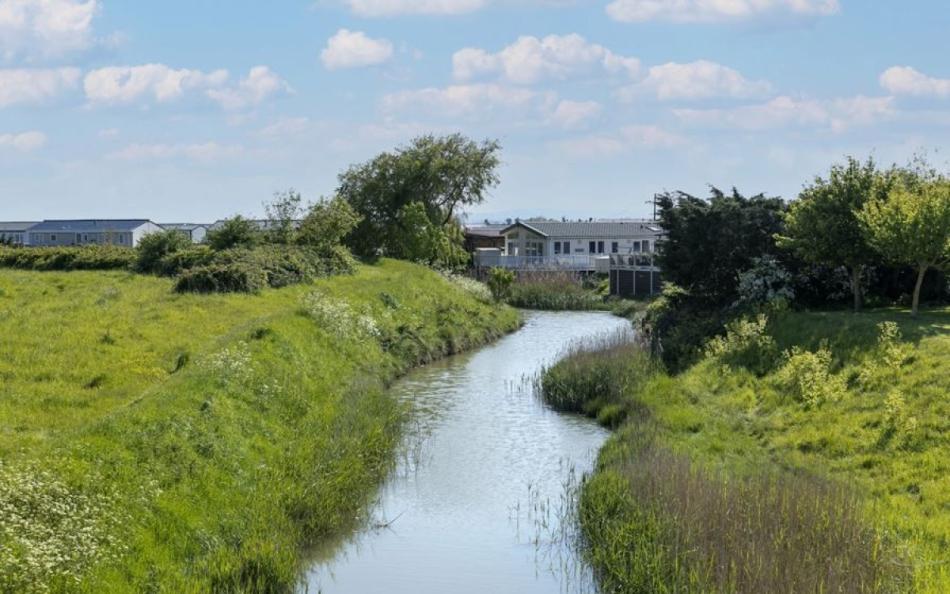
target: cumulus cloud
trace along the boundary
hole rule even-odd
[[[453,74],[456,79],[466,81],[484,75],[498,75],[511,82],[521,84],[531,84],[546,79],[565,79],[575,76],[599,74],[619,74],[632,77],[638,73],[640,65],[639,59],[619,55],[598,44],[590,43],[578,34],[550,35],[543,38],[523,36],[497,53],[491,53],[479,48],[467,48],[460,50],[453,55]]]
[[[363,32],[353,31],[343,28],[329,39],[326,48],[321,51],[321,60],[326,68],[332,70],[337,69],[362,67],[381,64],[390,60],[393,55],[393,46],[391,42],[385,39],[374,39],[369,37]]]
[[[99,9],[98,0],[0,0],[0,55],[9,60],[19,56],[34,57],[57,57],[70,52],[88,48],[93,42],[92,22]]]
[[[345,0],[351,11],[361,17],[386,17],[409,14],[420,15],[447,15],[468,13],[480,9],[487,4],[487,0]]]
[[[469,115],[482,111],[489,112],[502,108],[515,108],[536,106],[541,94],[523,88],[511,88],[496,84],[470,84],[466,85],[454,85],[442,88],[433,87],[415,90],[401,91],[384,96],[382,103],[385,110],[396,111],[411,108],[425,108],[445,115],[454,116]]]
[[[622,22],[631,22],[664,21],[678,23],[709,23],[747,20],[760,17],[781,16],[801,18],[832,15],[840,11],[839,0],[615,0],[606,6],[606,11],[610,18]]]
[[[64,91],[75,87],[81,75],[78,68],[59,68],[57,69],[0,69],[0,108],[18,104],[29,104],[40,103],[55,97]]]
[[[229,73],[223,69],[210,72],[187,69],[175,69],[162,64],[148,64],[139,66],[105,67],[86,73],[83,84],[87,99],[93,104],[123,104],[151,100],[162,104],[179,99],[191,91],[200,91],[227,110],[242,109],[256,105],[278,92],[289,90],[288,84],[266,66],[258,66],[251,69],[248,74],[234,85],[228,87]]]
[[[552,123],[565,128],[576,128],[582,126],[599,115],[602,110],[602,106],[598,103],[594,101],[580,101],[562,100],[557,103],[549,119]]]
[[[736,70],[711,61],[700,60],[689,63],[669,63],[651,67],[646,77],[640,83],[626,87],[620,93],[621,99],[630,100],[641,94],[651,94],[660,100],[696,100],[722,97],[731,98],[748,98],[761,97],[768,94],[771,88],[769,82],[748,80]]]
[[[41,132],[35,131],[27,131],[29,132],[0,134],[0,149],[11,149],[20,152],[31,152],[43,147],[46,142],[46,135]]]
[[[233,157],[243,153],[243,147],[239,145],[224,145],[214,142],[186,144],[132,144],[120,150],[109,155],[110,159],[129,161],[169,160],[179,158],[205,163],[209,163],[220,159]]]
[[[897,66],[886,69],[879,77],[879,82],[884,89],[896,95],[929,96],[943,98],[950,97],[950,79],[941,79],[928,76],[909,66]]]
[[[256,106],[273,96],[285,92],[292,92],[289,84],[266,66],[256,66],[251,69],[246,77],[242,78],[236,86],[209,90],[207,92],[208,97],[220,104],[225,110],[238,110]]]
[[[800,99],[787,96],[779,96],[765,103],[738,107],[730,109],[674,109],[674,113],[685,125],[713,128],[741,129],[752,131],[791,127],[815,128],[841,132],[851,127],[870,125],[896,116],[892,97],[872,97],[860,96],[828,100]]]

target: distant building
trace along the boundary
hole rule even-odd
[[[0,243],[6,243],[16,245],[29,245],[29,238],[28,231],[38,222],[0,222]]]
[[[38,246],[113,245],[131,247],[136,247],[143,236],[163,230],[160,226],[148,219],[88,219],[86,220],[45,220],[32,226],[27,232],[29,245]]]
[[[194,243],[201,243],[204,239],[209,229],[210,225],[187,223],[160,223],[159,226],[163,229],[176,231],[185,235]]]
[[[470,253],[482,248],[493,248],[504,249],[505,245],[505,238],[500,232],[509,225],[504,224],[492,224],[470,225],[465,226],[464,230],[466,251]]]

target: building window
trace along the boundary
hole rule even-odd
[[[597,253],[599,254],[603,254],[604,252],[604,248],[605,244],[604,241],[598,241],[597,244]]]
[[[592,254],[596,253],[596,242],[594,241],[590,241],[589,244],[588,248],[589,247],[588,251],[591,255]]]
[[[570,241],[564,241],[563,244],[563,250],[564,254],[568,254],[568,256],[571,252],[571,246]]]
[[[611,253],[616,254],[619,252],[619,242],[616,242],[616,241],[611,243]]]
[[[560,255],[562,246],[561,242],[557,241],[556,240],[553,247],[555,256],[556,255]]]
[[[645,240],[642,242],[643,246],[643,252],[649,252],[650,250],[650,244],[649,240]]]
[[[56,241],[56,236],[57,235],[54,234],[50,235],[50,241]]]
[[[525,244],[525,255],[530,257],[533,256],[543,256],[543,243],[535,241],[527,241]]]
[[[636,252],[640,252],[641,250],[641,242],[639,241],[634,241],[633,244],[633,251]]]

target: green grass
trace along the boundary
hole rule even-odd
[[[669,548],[633,561],[629,551],[639,542],[691,544],[710,553],[691,558],[695,570],[684,575],[697,581],[683,590],[730,590],[729,582],[708,581],[705,572],[722,543],[702,549],[702,541],[670,530],[719,516],[722,511],[694,516],[669,504],[677,500],[666,491],[654,501],[662,508],[650,507],[649,485],[666,480],[682,486],[672,493],[690,493],[689,501],[706,501],[715,510],[724,500],[702,496],[718,483],[753,485],[776,472],[779,477],[800,477],[821,486],[801,492],[795,500],[828,501],[823,513],[813,515],[813,520],[841,518],[872,528],[877,536],[848,539],[880,547],[876,562],[886,580],[839,588],[843,591],[906,590],[930,593],[950,591],[950,373],[950,309],[930,310],[913,319],[904,311],[890,309],[854,314],[841,312],[789,313],[775,317],[768,326],[773,364],[762,370],[763,356],[707,357],[675,377],[657,371],[634,356],[627,360],[628,369],[606,367],[602,373],[619,381],[638,368],[645,378],[629,384],[622,396],[604,400],[586,412],[597,417],[605,406],[624,407],[631,421],[617,432],[602,452],[597,472],[582,496],[582,520],[591,545],[590,553],[609,591],[638,591],[636,575],[656,575],[670,568]],[[795,347],[813,352],[825,347],[831,352],[831,367],[822,371],[844,391],[805,389],[825,399],[801,398],[799,378],[780,372],[786,360],[782,352]],[[878,343],[881,322],[895,322],[904,337],[887,349]],[[853,572],[865,567],[861,551],[838,547],[833,559],[851,559]],[[662,459],[680,461],[658,465],[649,455],[642,459],[644,434],[648,436],[649,451],[660,450]],[[682,479],[684,471],[668,470],[686,463],[703,488]],[[657,470],[648,482],[634,472],[640,462]],[[840,486],[844,495],[822,495],[829,485]],[[744,359],[754,363],[754,372],[734,362]],[[752,555],[751,542],[735,555]],[[860,502],[859,514],[850,509],[852,498]],[[759,499],[768,501],[769,488],[761,488]],[[766,521],[756,534],[771,529]],[[822,539],[815,539],[813,549],[819,550]]]
[[[0,407],[0,591],[171,592],[200,591],[289,591],[298,580],[300,549],[354,524],[391,464],[405,411],[385,393],[386,384],[411,366],[488,341],[518,326],[514,310],[490,305],[429,270],[407,263],[385,261],[360,268],[359,273],[252,295],[174,295],[171,281],[119,272],[50,272],[0,271],[0,372],[4,384]]]

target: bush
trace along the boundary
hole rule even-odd
[[[776,354],[775,340],[767,333],[768,319],[766,315],[760,314],[753,318],[741,318],[726,325],[726,335],[712,338],[707,344],[705,350],[706,356],[716,359],[726,366],[733,368],[745,368],[758,375],[763,375],[772,369]]]
[[[100,270],[131,269],[136,260],[136,251],[130,248],[107,245],[90,245],[85,246],[51,247],[0,247],[0,267],[4,267],[46,271],[53,270],[67,271],[72,270]]]
[[[168,256],[191,246],[191,240],[183,233],[173,230],[167,230],[161,232],[151,233],[142,238],[137,247],[137,258],[135,266],[136,270],[140,272],[162,274],[167,274],[162,268],[162,262]]]
[[[495,267],[490,269],[487,281],[488,286],[494,299],[498,301],[505,301],[510,297],[511,291],[511,287],[515,280],[515,275],[513,271],[502,268]]]
[[[168,276],[174,276],[193,268],[210,264],[214,261],[215,253],[208,245],[192,245],[192,246],[167,254],[162,257],[155,272],[161,275]]]
[[[248,248],[259,244],[262,238],[262,234],[257,227],[254,222],[237,215],[222,222],[219,227],[208,231],[204,241],[215,250],[220,251],[240,247]]]
[[[175,286],[175,291],[180,292],[213,293],[240,292],[257,292],[267,286],[267,274],[262,268],[238,262],[218,263],[197,267],[186,271],[179,276]]]
[[[823,402],[840,400],[847,391],[845,378],[831,373],[832,355],[827,346],[822,346],[818,351],[812,352],[795,347],[785,353],[786,362],[776,375],[777,382],[797,401],[810,408],[820,406]]]

